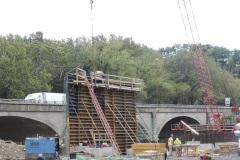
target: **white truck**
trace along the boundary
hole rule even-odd
[[[25,101],[35,103],[39,103],[56,104],[66,104],[66,94],[64,93],[58,93],[44,92],[40,92],[38,93],[34,93],[27,95],[27,98],[26,96]]]

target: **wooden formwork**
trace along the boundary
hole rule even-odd
[[[137,142],[136,135],[137,131],[136,116],[135,99],[135,95],[136,91],[140,91],[140,87],[136,86],[136,79],[130,79],[130,81],[123,81],[122,82],[123,78],[111,78],[112,75],[106,75],[107,80],[101,77],[101,81],[96,81],[96,75],[92,74],[88,78],[92,85],[95,95],[108,122],[111,128],[122,153],[126,155],[126,149],[131,148],[131,144]],[[76,77],[76,73],[68,73],[67,78],[67,115],[69,118],[69,141],[70,145],[78,145],[84,141],[87,141],[89,145],[100,145],[104,142],[111,144],[110,139],[106,136],[104,127],[92,102],[92,98],[86,85],[84,81],[81,77]]]
[[[143,152],[146,151],[150,151],[148,150],[160,152],[162,153],[165,153],[167,149],[166,148],[166,144],[164,143],[135,143],[137,144],[132,144],[133,153],[134,155],[139,154],[145,153]]]

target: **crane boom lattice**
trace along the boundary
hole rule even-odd
[[[218,111],[217,103],[215,94],[211,79],[211,77],[204,54],[202,47],[195,20],[190,0],[178,0],[179,7],[180,9],[186,35],[190,48],[189,48],[191,55],[196,76],[197,77],[201,92],[202,92],[202,99],[205,106],[209,124],[210,124],[213,130],[222,132],[221,131],[225,130],[225,128]]]

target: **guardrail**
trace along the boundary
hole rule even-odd
[[[142,91],[143,81],[142,79],[126,77],[113,75],[107,74],[102,73],[100,74],[96,72],[92,72],[90,73],[91,81],[92,86],[101,87],[113,88],[125,90],[138,91]]]

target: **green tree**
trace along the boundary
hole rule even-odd
[[[51,87],[48,83],[51,76],[44,70],[42,70],[37,74],[32,73],[32,61],[28,58],[24,44],[20,36],[15,36],[13,39],[12,35],[8,42],[8,37],[0,37],[0,65],[0,87],[1,89],[0,94],[2,98],[24,98],[28,94],[33,92],[42,91],[50,91]]]
[[[1,80],[0,85],[1,89],[0,94],[3,98],[21,98],[32,92],[40,92],[44,91],[59,92],[63,92],[64,86],[64,79],[66,72],[78,67],[87,71],[88,74],[93,71],[100,70],[105,73],[119,76],[139,78],[143,79],[144,83],[144,90],[137,94],[137,101],[144,103],[202,104],[201,95],[191,58],[188,45],[184,44],[182,45],[178,44],[157,50],[153,50],[145,45],[136,43],[132,38],[124,38],[120,36],[111,35],[108,37],[101,35],[96,36],[91,39],[84,37],[80,37],[74,40],[71,38],[64,40],[53,40],[45,39],[42,32],[35,32],[37,33],[22,37],[10,34],[5,37],[0,37],[0,76]],[[204,45],[203,49],[205,53],[218,104],[223,104],[225,96],[233,99],[234,103],[239,103],[239,75],[239,55],[240,51],[237,50],[231,51],[223,47]]]
[[[169,79],[170,80],[175,82],[175,91],[175,95],[173,95],[175,100],[175,103],[188,104],[195,104],[201,102],[201,98],[199,98],[199,87],[195,87],[197,86],[197,80],[195,74],[195,73],[192,62],[190,53],[186,50],[179,50],[175,55],[165,59],[164,67],[167,70],[166,75]]]

